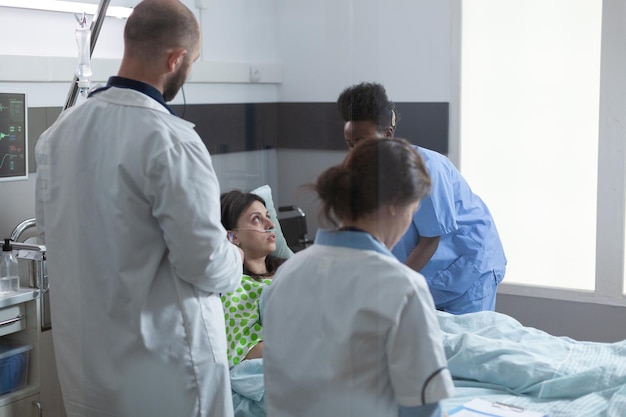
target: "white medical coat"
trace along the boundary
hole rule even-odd
[[[346,231],[318,231],[314,245],[294,255],[278,269],[271,286],[263,292],[262,305],[263,312],[265,396],[268,417],[319,417],[323,416],[362,417],[398,417],[399,406],[410,407],[436,403],[452,394],[454,389],[442,344],[442,337],[433,302],[424,278],[395,259],[390,252],[366,233]]]
[[[220,221],[219,186],[208,151],[191,124],[169,113],[164,106],[152,98],[133,89],[112,87],[61,114],[57,121],[41,136],[36,146],[37,174],[37,226],[47,246],[53,337],[62,392],[68,416],[178,416],[232,416],[232,401],[227,360],[223,310],[218,293],[234,290],[242,277],[242,263],[236,247],[228,242]]]

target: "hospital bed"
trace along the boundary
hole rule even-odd
[[[444,410],[449,411],[475,398],[502,403],[544,413],[552,417],[626,417],[626,341],[614,343],[599,343],[578,341],[565,337],[556,337],[534,328],[526,327],[511,317],[497,312],[486,311],[457,316],[442,312],[437,312],[443,336],[443,343],[448,363],[456,388],[455,396],[442,402]],[[261,417],[265,415],[262,402],[263,391],[262,364],[260,359],[247,361],[246,368],[237,369],[232,378],[235,405],[238,417],[248,416]]]
[[[523,326],[514,318],[500,313],[488,311],[457,316],[442,312],[437,313],[443,337],[443,345],[456,389],[454,397],[442,401],[443,410],[449,411],[475,398],[502,403],[544,413],[552,417],[626,417],[626,341],[611,343],[602,343],[579,341],[570,338],[554,336],[537,329]],[[231,378],[236,417],[264,417],[262,359],[242,361],[241,367],[231,370]],[[271,193],[262,197],[271,199]]]

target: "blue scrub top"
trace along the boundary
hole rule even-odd
[[[439,246],[431,259],[420,272],[426,278],[436,304],[440,305],[463,294],[486,273],[493,272],[500,280],[504,275],[507,260],[493,219],[486,205],[472,190],[460,173],[447,157],[434,151],[414,146],[423,158],[432,180],[432,190],[429,196],[421,200],[420,205],[407,232],[391,251],[401,262],[405,262],[408,256],[418,243],[420,236],[431,237],[440,236]]]

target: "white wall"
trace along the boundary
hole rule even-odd
[[[276,0],[279,55],[282,59],[282,82],[278,87],[278,102],[335,102],[344,87],[364,81],[375,81],[384,84],[392,101],[449,102],[451,72],[450,39],[450,0]],[[279,185],[280,204],[296,204],[306,212],[309,236],[313,237],[319,225],[316,200],[298,190],[299,185],[313,182],[323,170],[342,160],[343,152],[333,151],[279,150]],[[337,131],[337,140],[343,142],[343,132]]]
[[[268,70],[275,70],[272,66],[278,63],[278,54],[275,25],[276,16],[274,0],[257,0],[250,2],[243,0],[211,0],[207,9],[197,8],[195,0],[182,0],[197,16],[202,27],[203,43],[200,61],[194,65],[190,80],[201,71],[218,71],[219,75],[213,75],[210,83],[189,82],[185,88],[186,103],[271,102],[276,101],[276,88],[274,84],[253,84],[237,82],[233,83],[228,71],[243,69],[248,77],[246,64],[258,65],[271,64]],[[20,79],[6,79],[0,69],[0,89],[16,88],[28,93],[30,107],[63,106],[69,90],[77,55],[77,48],[74,38],[74,30],[77,24],[73,14],[2,7],[0,11],[0,25],[5,35],[0,46],[0,59],[5,72],[14,73],[6,67],[29,66],[19,69],[17,77],[24,73],[33,74],[37,82],[26,82]],[[107,17],[102,26],[93,54],[94,83],[103,82],[116,71],[123,52],[122,34],[125,20]],[[135,6],[139,0],[113,0],[110,5]],[[37,64],[13,59],[17,56],[38,56]],[[67,76],[58,80],[57,72],[67,68]],[[182,104],[183,97],[179,93],[172,104]],[[97,63],[107,64],[105,73]],[[40,82],[51,76],[55,82]],[[90,3],[98,3],[98,0],[86,0]],[[220,73],[226,81],[220,83]],[[44,73],[37,74],[37,69]]]
[[[230,65],[250,63],[264,71],[264,63],[280,68],[281,84],[216,82],[205,83],[187,82],[184,92],[187,103],[334,101],[341,90],[350,84],[372,80],[384,83],[394,101],[448,101],[450,80],[450,32],[449,1],[417,0],[323,0],[312,2],[301,0],[210,0],[207,9],[197,9],[195,0],[182,0],[198,17],[203,31],[203,45],[200,63]],[[76,24],[71,14],[26,11],[18,9],[1,9],[0,27],[11,29],[4,33],[19,33],[24,26],[30,28],[23,37],[16,36],[13,43],[0,43],[0,56],[25,55],[47,57],[76,57],[73,33]],[[334,152],[317,154],[311,159],[308,151],[289,152],[289,157],[278,162],[287,170],[279,172],[275,194],[282,204],[302,203],[305,211],[315,212],[316,208],[311,201],[302,202],[296,188],[299,184],[310,183],[322,169],[339,160]],[[0,234],[6,235],[21,219],[34,216],[33,178],[26,181],[0,185],[0,193],[11,195],[11,202],[0,207]],[[27,91],[30,107],[63,106],[69,90],[74,63],[70,63],[66,82],[13,82],[0,80],[0,88]],[[123,21],[107,17],[93,55],[94,73],[98,73],[97,60],[114,60],[121,58]],[[133,6],[137,1],[121,0],[110,4]],[[318,227],[313,215],[309,219],[312,234]],[[182,104],[180,93],[172,104]],[[106,73],[97,78],[103,81],[111,74]],[[112,63],[107,61],[106,69],[114,68]]]
[[[198,9],[194,0],[182,0],[188,7],[195,12],[202,26],[203,45],[201,58],[194,68],[223,71],[228,82],[219,82],[219,75],[213,76],[214,82],[188,82],[184,88],[186,102],[190,104],[209,103],[273,102],[277,100],[276,83],[266,83],[232,82],[227,71],[233,69],[247,71],[247,64],[263,65],[270,64],[269,69],[278,62],[278,49],[276,39],[276,17],[274,0],[256,0],[252,3],[244,0],[210,0],[208,9]],[[62,107],[65,103],[71,85],[77,52],[74,36],[76,21],[73,14],[5,8],[0,8],[0,25],[5,35],[0,43],[0,62],[5,72],[0,71],[0,90],[22,91],[28,93],[28,107]],[[8,237],[15,225],[27,218],[34,217],[34,173],[28,180],[0,183],[0,236]],[[93,55],[94,83],[106,81],[109,75],[114,75],[123,51],[122,31],[125,21],[107,17],[101,30]],[[2,73],[33,74],[34,82],[2,78]],[[111,5],[134,6],[138,1],[121,0],[111,1]],[[180,92],[172,104],[183,104],[183,98]],[[105,64],[106,72],[97,66],[99,62]],[[67,68],[67,78],[63,78],[63,68]],[[276,174],[269,172],[269,178],[275,178]],[[191,79],[199,72],[192,70]],[[48,77],[52,77],[53,82],[44,82]],[[27,57],[37,57],[34,63]],[[50,76],[50,72],[62,74]]]
[[[283,81],[279,88],[279,102],[315,101],[335,101],[341,90],[349,85],[364,81],[378,81],[385,85],[392,101],[425,101],[446,102],[449,98],[450,76],[450,0],[277,0],[278,44],[283,67]]]

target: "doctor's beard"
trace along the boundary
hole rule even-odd
[[[179,90],[186,80],[188,72],[187,69],[188,65],[183,65],[174,73],[171,76],[166,82],[164,86],[163,97],[165,102],[168,102],[175,98]]]

